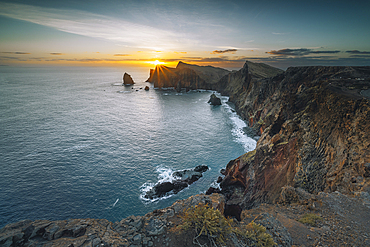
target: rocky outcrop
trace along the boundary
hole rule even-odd
[[[157,65],[155,69],[150,71],[150,76],[147,81],[153,83],[155,88],[174,88],[179,91],[183,88],[188,90],[201,89],[211,89],[215,88],[215,84],[220,80],[220,78],[230,73],[230,71],[220,68],[209,66],[204,66],[192,65],[181,62],[179,62],[176,68],[171,68],[161,65]]]
[[[172,245],[175,238],[169,238],[168,233],[169,229],[174,226],[174,221],[179,221],[181,213],[186,209],[192,206],[196,206],[200,203],[207,204],[216,209],[223,211],[224,199],[222,195],[215,194],[210,196],[201,195],[197,195],[181,201],[178,201],[168,208],[154,211],[143,216],[131,216],[114,223],[104,219],[77,219],[53,221],[45,220],[38,220],[34,221],[28,220],[21,221],[13,224],[9,224],[0,230],[0,246],[4,247],[17,246],[80,246],[133,246],[186,246],[184,245]]]
[[[284,186],[299,188],[311,193],[338,191],[345,193],[349,193],[353,191],[368,191],[370,187],[370,179],[367,171],[370,160],[370,134],[368,130],[370,126],[370,100],[360,92],[370,89],[370,67],[298,67],[290,68],[284,73],[268,79],[262,79],[252,78],[245,65],[240,71],[234,74],[235,80],[221,81],[231,100],[235,103],[237,111],[261,137],[258,142],[255,150],[229,162],[220,185],[227,199],[227,205],[238,205],[242,208],[249,208],[257,203],[278,201]],[[230,83],[234,83],[237,87],[230,87]]]
[[[199,165],[193,169],[189,169],[173,172],[172,176],[175,178],[171,181],[167,181],[159,182],[151,189],[145,193],[144,198],[151,199],[151,200],[159,198],[169,194],[169,193],[176,194],[193,183],[198,180],[202,177],[202,173],[208,170],[208,166],[204,165]]]
[[[132,75],[130,75],[126,73],[124,73],[123,80],[123,85],[127,85],[127,86],[135,84],[131,76]]]
[[[213,93],[210,97],[209,101],[207,102],[210,103],[212,105],[221,105],[222,103],[221,104],[221,99],[219,98]]]

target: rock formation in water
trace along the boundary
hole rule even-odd
[[[213,93],[210,97],[209,101],[207,102],[210,103],[212,105],[221,105],[222,103],[221,104],[221,99],[219,98]]]
[[[126,73],[124,73],[123,80],[123,85],[127,85],[127,86],[135,84],[131,76],[132,75],[130,75]]]
[[[175,179],[172,181],[159,182],[150,190],[144,195],[145,198],[150,199],[154,199],[162,197],[171,193],[176,194],[193,183],[198,180],[202,177],[202,173],[208,170],[208,166],[204,165],[200,165],[192,169],[188,169],[174,172],[172,175]]]

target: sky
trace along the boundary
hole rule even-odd
[[[246,60],[265,63],[283,69],[292,66],[335,65],[370,66],[370,1],[299,1],[281,1],[261,0],[255,1],[181,0],[103,0],[65,0],[61,1],[25,0],[0,0],[0,65],[57,65],[80,66],[143,66],[152,67],[159,62],[174,68],[179,61],[201,65],[209,65],[231,69],[241,68]]]

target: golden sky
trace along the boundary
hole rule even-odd
[[[116,66],[129,65],[153,67],[153,62],[157,60],[169,66],[174,66],[180,61],[202,65],[211,65],[227,68],[241,68],[246,60],[265,63],[282,68],[305,65],[370,65],[370,32],[368,26],[370,19],[368,12],[370,5],[368,1],[359,2],[347,1],[301,1],[192,1],[163,0],[153,1],[128,0],[86,1],[72,1],[13,0],[0,2],[0,65],[15,65],[36,64],[45,65]]]

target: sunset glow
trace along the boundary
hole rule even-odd
[[[156,60],[154,61],[149,62],[147,63],[154,64],[156,66],[161,64],[165,64],[165,63],[158,60]]]
[[[123,1],[111,0],[107,2],[71,1],[58,2],[25,0],[14,1],[8,0],[0,0],[0,65],[22,65],[26,64],[49,65],[115,66],[124,65],[155,66],[159,64],[173,65],[180,61],[202,65],[210,65],[227,68],[241,68],[246,60],[265,63],[282,68],[290,66],[315,65],[370,65],[370,34],[368,30],[370,1],[363,1],[355,4],[347,1],[339,1],[334,4],[325,4],[321,2],[273,1],[252,2],[248,1],[172,1],[168,0],[154,1]]]

